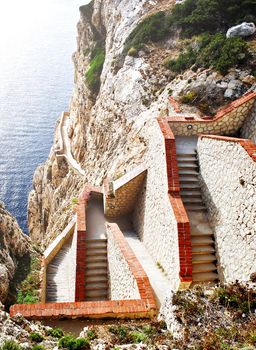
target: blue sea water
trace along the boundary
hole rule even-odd
[[[76,47],[76,27],[79,17],[79,5],[83,5],[87,1],[71,0],[2,0],[0,15],[0,200],[4,201],[8,210],[16,217],[22,229],[27,233],[27,198],[32,185],[32,177],[37,166],[46,160],[53,140],[53,134],[56,121],[61,112],[68,108],[73,86],[73,65],[71,57]]]

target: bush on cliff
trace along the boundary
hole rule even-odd
[[[195,64],[198,67],[203,67],[207,68],[212,67],[216,70],[224,74],[228,71],[228,69],[244,62],[249,57],[248,44],[242,39],[237,37],[228,39],[226,39],[225,35],[219,33],[212,36],[210,35],[204,35],[199,40],[199,50],[188,48],[185,52],[180,54],[176,60],[172,60],[165,62],[166,67],[167,67],[173,71],[180,73]]]
[[[100,78],[104,63],[105,59],[105,50],[101,48],[97,48],[92,51],[91,57],[91,61],[88,69],[85,75],[86,77],[86,83],[89,88],[93,94],[93,95],[97,95],[99,91],[100,87]]]

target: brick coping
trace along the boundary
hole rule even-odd
[[[86,266],[85,262],[86,242],[86,210],[87,204],[92,193],[102,194],[102,190],[99,187],[87,186],[79,197],[79,202],[76,209],[77,215],[77,252],[76,273],[75,302],[48,303],[28,304],[17,304],[10,307],[10,315],[13,316],[17,314],[21,314],[28,319],[57,319],[66,318],[70,319],[79,318],[151,318],[156,314],[157,308],[152,288],[145,272],[129,245],[117,224],[112,223],[108,225],[114,237],[136,280],[141,298],[133,300],[116,300],[88,302],[80,300],[85,298],[85,273]]]
[[[235,143],[239,143],[247,153],[252,160],[255,161],[256,161],[256,146],[251,140],[247,139],[242,139],[231,137],[222,136],[214,135],[201,135],[200,134],[199,139],[204,139],[204,138],[217,140],[222,141]]]
[[[165,145],[165,151],[167,171],[168,189],[168,194],[171,206],[172,206],[177,223],[178,237],[179,250],[180,264],[180,279],[182,283],[189,285],[192,281],[192,252],[190,230],[190,225],[189,220],[180,195],[180,189],[176,151],[175,137],[166,119],[157,118],[157,120],[160,128],[164,137]]]
[[[215,116],[211,117],[210,117],[206,115],[202,117],[199,119],[195,119],[195,118],[188,115],[179,115],[167,116],[166,119],[169,123],[174,123],[178,122],[182,124],[187,123],[191,124],[204,123],[213,123],[224,117],[226,115],[233,111],[237,108],[241,106],[245,103],[253,99],[256,99],[256,92],[249,92],[236,100],[218,110]],[[178,104],[177,100],[175,103]]]

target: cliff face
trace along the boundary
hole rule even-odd
[[[78,27],[77,50],[74,55],[75,73],[75,82],[70,109],[70,116],[65,123],[73,156],[82,166],[85,176],[78,174],[65,160],[58,166],[54,150],[58,147],[59,139],[57,127],[53,146],[48,159],[44,165],[39,167],[34,176],[34,190],[30,193],[28,215],[31,238],[35,241],[48,243],[50,239],[59,234],[68,222],[72,212],[70,208],[70,201],[79,194],[84,184],[100,185],[105,177],[123,173],[141,161],[145,154],[147,147],[150,131],[156,125],[150,121],[158,115],[159,109],[164,108],[164,99],[152,105],[149,111],[145,104],[145,99],[150,98],[150,88],[155,82],[153,68],[142,58],[124,57],[122,53],[125,40],[142,17],[148,13],[172,6],[172,2],[160,0],[156,1],[138,0],[106,1],[96,0],[88,6],[81,8],[81,17]],[[85,75],[90,62],[90,53],[93,48],[100,45],[105,51],[105,60],[101,78],[101,87],[96,100],[85,82]]]
[[[24,235],[19,227],[17,222],[5,208],[3,203],[0,201],[0,302],[4,303],[8,303],[12,300],[15,289],[15,285],[21,281],[25,277],[26,271],[26,266],[28,266],[30,258],[30,239],[25,235]],[[21,272],[17,272],[22,265]]]

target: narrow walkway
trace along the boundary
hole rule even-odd
[[[137,234],[133,228],[131,223],[128,217],[124,217],[116,221],[123,233],[128,243],[142,266],[148,277],[156,298],[156,302],[159,307],[163,303],[166,293],[169,289],[170,283],[166,276],[162,272],[157,266],[155,262],[149,253],[144,245],[140,240]]]
[[[76,235],[71,236],[47,267],[47,271],[46,302],[65,302],[74,301],[75,297],[75,288],[76,266]]]
[[[82,169],[80,165],[74,158],[72,154],[71,149],[70,140],[68,134],[67,122],[69,117],[69,114],[64,113],[61,120],[60,125],[60,132],[63,143],[63,152],[69,164],[75,172],[79,174],[80,175],[84,176],[85,174],[84,170]]]

